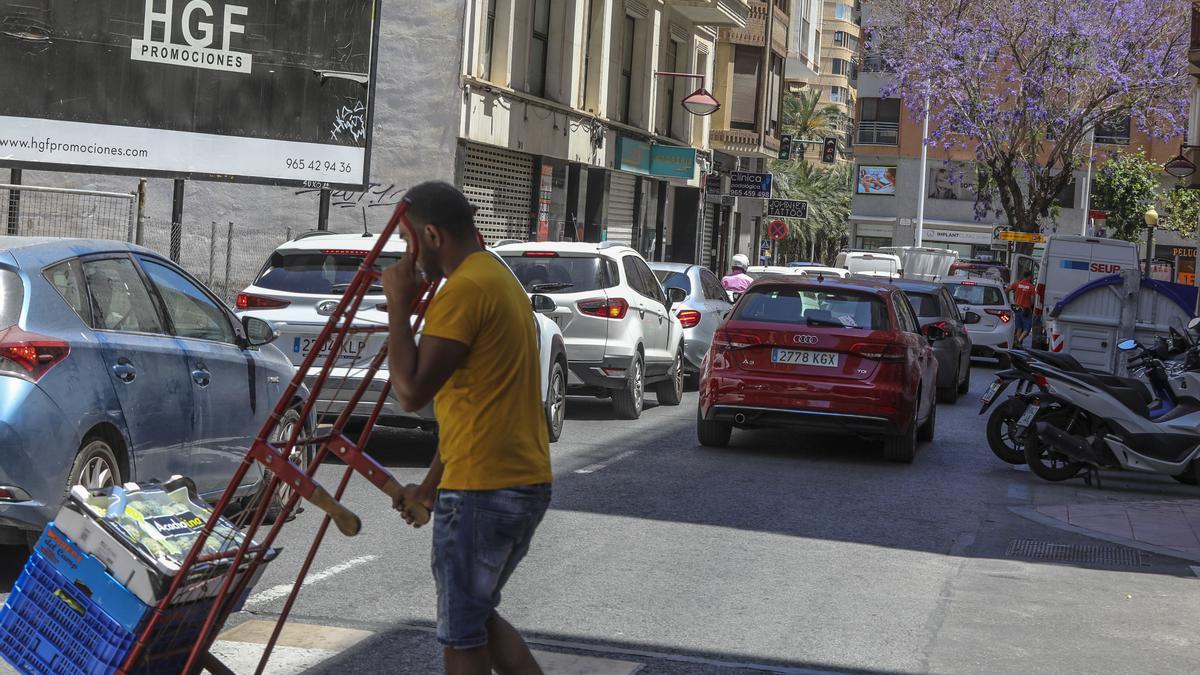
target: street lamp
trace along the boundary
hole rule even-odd
[[[676,77],[701,80],[701,87],[684,98],[681,102],[682,107],[688,112],[697,116],[708,116],[719,110],[721,106],[720,102],[709,92],[703,86],[705,76],[704,74],[657,71],[653,74],[657,77]]]
[[[1144,275],[1149,277],[1151,273],[1151,264],[1153,253],[1154,230],[1159,221],[1159,215],[1152,204],[1144,214],[1144,221],[1147,227],[1146,255],[1144,265]]]

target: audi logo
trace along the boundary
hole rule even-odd
[[[798,344],[816,344],[818,340],[816,336],[812,335],[808,335],[794,335],[793,340]]]

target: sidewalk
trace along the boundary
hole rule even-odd
[[[1042,506],[1012,509],[1019,514],[1047,525],[1155,553],[1200,562],[1200,500],[1158,500],[1133,502],[1108,502]]]

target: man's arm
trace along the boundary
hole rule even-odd
[[[412,412],[425,407],[455,371],[465,364],[469,351],[469,346],[453,340],[425,335],[418,349],[411,327],[411,318],[408,312],[396,307],[389,311],[388,349],[389,377],[394,392],[404,411]]]

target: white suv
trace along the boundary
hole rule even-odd
[[[254,283],[237,296],[235,311],[240,315],[252,315],[275,323],[281,335],[275,344],[298,366],[317,343],[317,339],[369,250],[376,245],[377,235],[360,235],[312,231],[278,247],[267,260]],[[550,438],[556,441],[561,434],[565,418],[567,359],[562,333],[555,322],[543,315],[555,304],[549,298],[534,296],[530,300],[539,310],[533,314],[537,325],[544,401]],[[338,416],[362,380],[370,361],[386,341],[386,333],[349,335],[315,407],[318,416]],[[405,413],[392,395],[384,404],[379,423],[390,426],[436,429],[436,420],[431,405],[415,413]],[[382,288],[375,286],[366,297],[355,318],[356,325],[387,324]],[[388,378],[386,362],[352,416],[358,419],[366,418]],[[376,264],[379,270],[397,261],[406,251],[406,242],[397,235],[387,242]],[[311,386],[315,377],[313,373],[305,381]]]
[[[645,261],[633,248],[606,243],[532,242],[499,245],[495,250],[504,258],[528,292],[549,295],[558,305],[550,315],[563,330],[569,361],[568,389],[572,393],[611,396],[618,418],[637,419],[642,412],[646,385],[652,385],[660,405],[679,405],[683,389],[683,329],[670,307],[686,298],[681,288],[665,291]]]

